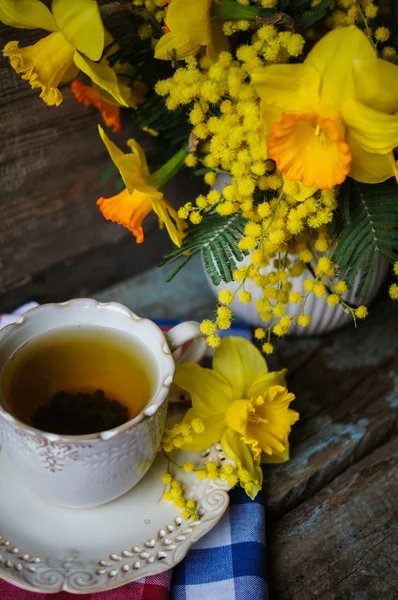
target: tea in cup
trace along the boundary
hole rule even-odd
[[[196,322],[181,323],[165,334],[151,321],[139,317],[119,303],[100,303],[91,299],[78,299],[62,304],[48,304],[29,310],[18,322],[0,330],[0,441],[3,445],[3,451],[30,488],[45,499],[69,507],[84,508],[97,506],[117,498],[136,485],[150,467],[159,448],[167,410],[167,398],[174,374],[176,360],[172,353],[191,341],[190,345],[179,357],[179,361],[197,361],[203,356],[206,345]]]

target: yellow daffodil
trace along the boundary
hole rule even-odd
[[[146,216],[153,210],[158,217],[161,226],[165,225],[171,239],[177,246],[181,246],[185,225],[173,207],[167,202],[162,193],[158,188],[163,186],[167,181],[168,175],[172,176],[176,162],[183,163],[186,152],[180,151],[162,168],[151,176],[148,167],[144,151],[140,145],[131,138],[127,143],[131,150],[129,154],[124,154],[106,135],[103,129],[99,126],[100,135],[114,163],[117,167],[122,177],[126,187],[122,192],[110,198],[100,198],[97,202],[104,217],[109,220],[116,222],[130,230],[136,238],[137,243],[143,242],[144,238],[142,223]]]
[[[315,186],[321,189],[328,189],[343,182],[348,174],[356,180],[367,183],[379,183],[398,173],[392,150],[398,146],[398,66],[377,58],[377,54],[365,34],[354,26],[333,30],[322,38],[309,53],[303,64],[270,65],[253,74],[252,80],[262,100],[261,109],[262,119],[270,155],[288,179],[302,182],[307,187]]]
[[[171,0],[166,12],[165,25],[166,33],[160,39],[155,48],[155,58],[169,61],[175,49],[175,58],[179,60],[196,55],[202,47],[206,47],[207,54],[213,61],[221,49],[228,49],[228,41],[222,30],[222,22],[212,20],[211,11],[213,0]]]
[[[289,408],[289,404],[294,399],[294,395],[288,392],[285,386],[285,370],[277,372],[268,372],[266,361],[254,345],[243,338],[229,337],[222,340],[214,355],[212,370],[203,368],[196,364],[188,363],[177,366],[175,377],[176,385],[189,392],[192,398],[192,408],[188,410],[184,420],[190,422],[197,417],[204,423],[204,431],[196,435],[191,443],[183,447],[189,451],[203,451],[213,443],[220,442],[224,453],[235,461],[239,471],[243,469],[250,474],[250,482],[246,482],[245,489],[253,497],[261,487],[262,473],[259,465],[262,453],[266,453],[269,462],[278,462],[288,459],[288,438],[291,428],[298,418],[298,413]]]
[[[58,106],[64,98],[58,88],[59,84],[74,78],[81,69],[94,83],[107,92],[121,105],[128,106],[129,88],[118,81],[116,74],[107,64],[95,62],[100,60],[103,52],[107,33],[103,26],[97,2],[93,0],[52,0],[51,11],[39,0],[0,0],[0,21],[7,25],[18,28],[31,29],[41,28],[51,33],[33,45],[20,48],[17,41],[9,41],[3,49],[4,56],[8,57],[13,68],[17,73],[22,74],[22,78],[28,80],[33,89],[41,89],[40,97],[50,106],[54,105]]]

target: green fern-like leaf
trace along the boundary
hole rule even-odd
[[[339,268],[339,277],[345,280],[349,288],[352,286],[360,270],[365,270],[356,292],[357,297],[365,293],[371,281],[379,256],[383,256],[392,262],[398,260],[398,187],[394,179],[379,185],[371,185],[361,184],[348,179],[342,187],[340,198],[340,206],[335,221],[336,225],[332,234],[338,238],[338,243],[333,257]]]
[[[237,213],[228,217],[223,217],[214,212],[205,215],[200,225],[190,225],[181,247],[174,249],[166,254],[159,267],[179,258],[183,260],[168,278],[169,282],[193,256],[201,251],[207,273],[215,285],[219,285],[221,281],[228,282],[233,280],[232,274],[236,267],[236,263],[243,260],[245,253],[238,247],[238,242],[243,236],[243,231],[246,220]]]

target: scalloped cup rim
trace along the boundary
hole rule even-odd
[[[12,415],[4,408],[0,400],[0,417],[16,425],[25,431],[36,435],[40,435],[50,441],[75,442],[85,440],[105,439],[114,438],[149,418],[154,414],[146,415],[145,412],[149,407],[154,406],[160,407],[166,401],[169,387],[162,385],[157,394],[153,396],[142,411],[134,417],[118,427],[90,434],[74,435],[55,434],[41,430],[25,423]],[[25,324],[31,315],[48,308],[59,309],[75,304],[83,304],[89,302],[98,307],[114,308],[118,310],[135,321],[139,321],[147,323],[152,327],[157,330],[167,346],[169,351],[165,352],[162,346],[162,352],[171,356],[171,352],[163,333],[159,326],[148,318],[142,318],[137,315],[127,307],[118,302],[101,302],[91,298],[78,298],[59,303],[48,303],[39,305],[30,309],[20,317],[18,321],[10,324],[0,329],[0,343],[6,335]],[[173,375],[175,368],[173,359],[171,357],[170,366]]]

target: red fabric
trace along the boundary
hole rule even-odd
[[[0,600],[168,600],[172,570],[168,570],[161,574],[145,578],[110,591],[90,594],[81,594],[77,595],[66,592],[61,592],[50,595],[24,590],[0,579]]]

